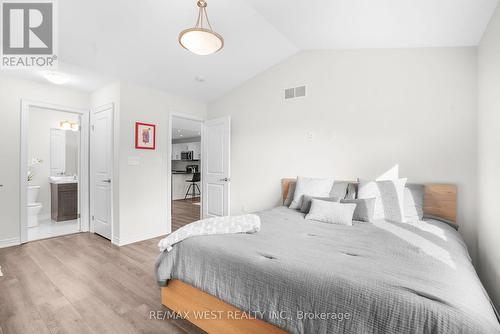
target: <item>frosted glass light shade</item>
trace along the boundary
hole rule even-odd
[[[198,55],[207,55],[212,54],[218,51],[223,48],[224,42],[222,36],[211,30],[202,28],[190,28],[192,29],[187,29],[181,32],[179,36],[179,42],[181,46],[190,51]]]

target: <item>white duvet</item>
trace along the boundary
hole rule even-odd
[[[259,216],[252,214],[246,214],[246,215],[219,217],[205,219],[194,222],[182,227],[161,240],[158,245],[161,252],[165,251],[170,252],[175,244],[183,240],[194,236],[226,234],[245,233],[254,233],[259,231],[261,224]]]

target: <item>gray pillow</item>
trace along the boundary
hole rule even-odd
[[[345,199],[356,199],[357,197],[357,188],[358,188],[357,184],[353,183],[349,183],[347,187],[347,193],[345,197]]]
[[[332,202],[339,202],[340,199],[336,197],[314,197],[306,195],[304,195],[303,198],[302,205],[300,211],[303,213],[308,213],[310,210],[312,199],[314,199]]]
[[[313,199],[312,202],[310,212],[304,217],[308,220],[312,220],[331,224],[348,225],[352,225],[352,221],[353,215],[357,204],[348,203],[344,204],[336,202],[330,202],[321,200]]]
[[[423,211],[424,193],[424,185],[414,184],[407,184],[404,193],[404,222],[411,222],[422,221],[424,215]]]
[[[351,184],[347,181],[335,181],[330,192],[329,198],[335,197],[341,199],[348,198],[348,186],[354,184]],[[289,207],[293,199],[296,185],[296,181],[291,181],[289,184],[288,193],[283,205]],[[351,198],[355,198],[355,194],[356,192],[354,188],[353,197]]]
[[[296,182],[294,181],[292,182],[290,182],[289,185],[287,196],[285,200],[284,205],[285,206],[289,207],[293,199],[294,194],[295,192]]]
[[[300,209],[302,205],[303,196],[307,195],[315,197],[328,197],[332,188],[334,180],[333,178],[318,178],[298,177],[292,202],[288,208],[295,209]]]
[[[330,194],[330,197],[335,197],[341,199],[345,198],[347,193],[347,190],[349,182],[347,181],[334,181]]]
[[[371,222],[373,220],[376,198],[368,198],[366,199],[344,199],[339,202],[342,203],[352,203],[356,204],[356,208],[354,212],[353,219],[357,221]]]

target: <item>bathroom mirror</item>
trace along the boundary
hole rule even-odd
[[[64,176],[62,175],[73,176],[78,175],[78,169],[79,133],[78,131],[57,129],[51,129],[50,134],[50,176]]]

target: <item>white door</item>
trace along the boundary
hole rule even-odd
[[[90,195],[90,209],[94,232],[106,238],[111,240],[112,212],[112,187],[113,151],[113,109],[111,105],[91,111],[90,162],[90,180],[91,184]]]
[[[65,157],[66,145],[66,131],[59,129],[50,129],[50,176],[59,176],[65,174],[65,165],[66,161]]]
[[[202,212],[205,217],[225,216],[230,215],[230,117],[215,119],[204,122],[203,129],[202,178],[203,208]]]

